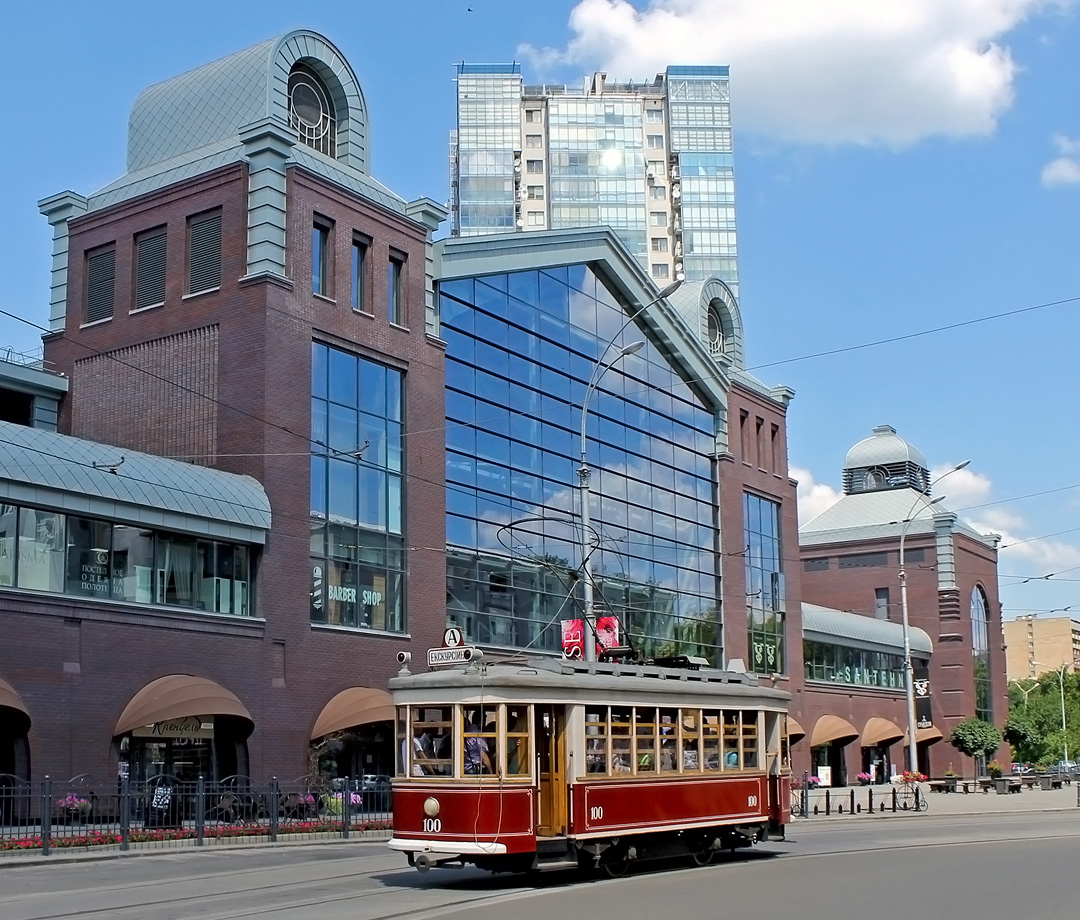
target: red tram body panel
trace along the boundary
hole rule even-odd
[[[447,862],[470,862],[493,871],[521,871],[575,865],[622,874],[633,860],[685,854],[704,865],[717,850],[751,845],[760,840],[782,837],[790,816],[790,777],[786,714],[789,695],[741,674],[662,667],[548,660],[487,665],[477,655],[469,666],[413,675],[405,668],[390,684],[398,714],[399,765],[393,788],[393,837],[388,844],[421,870]]]

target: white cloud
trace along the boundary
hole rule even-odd
[[[1041,171],[1041,183],[1044,187],[1051,188],[1063,186],[1080,184],[1080,160],[1067,157],[1059,157],[1046,164]]]
[[[672,63],[731,64],[736,126],[781,139],[805,142],[904,146],[934,135],[961,137],[992,133],[1000,115],[1012,105],[1017,67],[1002,39],[1023,20],[1045,9],[1066,7],[1076,0],[764,0],[653,0],[641,10],[625,0],[581,0],[569,15],[574,36],[564,49],[519,47],[519,54],[532,59],[537,67],[568,65],[603,69],[618,79],[643,79]]]
[[[941,482],[934,486],[932,497],[943,496],[943,505],[951,510],[979,504],[988,501],[992,486],[991,480],[984,475],[975,472],[969,467],[954,471],[954,465],[948,465],[930,470],[931,482],[947,475]]]
[[[812,473],[806,469],[794,467],[790,467],[790,476],[798,481],[797,493],[798,513],[800,525],[809,521],[832,505],[842,497],[843,493],[824,483],[816,482]]]

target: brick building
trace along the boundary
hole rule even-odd
[[[0,676],[30,701],[35,773],[114,772],[116,756],[129,756],[133,769],[172,769],[156,750],[141,765],[134,753],[144,723],[199,733],[181,719],[208,713],[184,711],[167,679],[183,675],[218,686],[247,711],[250,723],[241,760],[209,764],[214,771],[291,778],[308,772],[311,735],[387,718],[384,689],[397,650],[435,645],[443,624],[443,345],[433,332],[429,237],[446,212],[428,200],[406,203],[368,175],[370,141],[364,97],[351,68],[327,38],[297,30],[151,87],[137,97],[130,120],[127,171],[120,179],[86,198],[68,191],[40,202],[54,232],[52,299],[46,359],[71,385],[58,425],[68,435],[114,445],[120,457],[136,451],[254,478],[274,509],[266,544],[250,544],[251,593],[244,604],[202,597],[197,584],[225,574],[192,568],[169,588],[158,537],[149,579],[151,613],[107,600],[109,626],[82,600],[60,604],[20,594],[17,635],[34,637],[32,655],[21,641],[0,651]],[[347,772],[387,772],[393,763],[392,741],[380,723],[337,754]],[[41,718],[47,701],[61,695],[71,703],[66,721]],[[67,668],[64,647],[77,634],[79,669]],[[59,740],[77,722],[79,744]]]
[[[872,764],[902,770],[907,722],[903,674],[893,682],[903,664],[902,611],[899,583],[901,545],[904,552],[912,653],[916,676],[929,678],[930,716],[917,732],[920,769],[940,777],[947,768],[973,770],[945,740],[955,725],[973,715],[1001,726],[1007,717],[1007,692],[997,582],[997,535],[979,535],[932,497],[932,484],[924,455],[885,425],[849,450],[844,465],[844,497],[801,527],[799,533],[804,611],[821,604],[806,619],[804,630],[819,622],[835,636],[805,634],[805,686],[795,711],[809,732],[810,764],[830,766],[833,775],[867,771]],[[1007,760],[1007,745],[998,754]]]

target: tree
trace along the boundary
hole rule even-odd
[[[1001,745],[1003,740],[1001,732],[991,724],[976,717],[970,717],[955,727],[948,738],[950,744],[961,753],[971,757],[984,757],[997,750]]]
[[[1013,760],[1021,762],[1037,762],[1042,758],[1043,748],[1045,739],[1043,734],[1032,722],[1024,711],[1012,713],[1006,723],[1002,733],[1004,738],[1013,747]]]

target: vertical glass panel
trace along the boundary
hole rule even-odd
[[[192,538],[169,534],[163,534],[158,537],[155,555],[155,603],[190,607],[195,607],[195,542]]]
[[[315,342],[312,346],[312,396],[326,398],[328,391],[328,350],[326,345]]]
[[[337,349],[329,349],[329,398],[333,401],[348,406],[356,407],[357,403],[357,359],[352,355]]]
[[[329,520],[346,523],[354,523],[358,522],[357,505],[357,467],[354,462],[333,458],[329,462],[328,515]]]
[[[153,547],[153,532],[139,527],[118,524],[113,526],[111,564],[112,596],[117,599],[144,604],[152,603]]]
[[[70,516],[67,522],[67,593],[107,600],[111,595],[110,577],[111,569],[111,524],[104,522]]]
[[[635,772],[639,774],[646,773],[653,773],[657,771],[656,731],[657,712],[654,708],[646,707],[635,707],[634,714],[635,766]]]
[[[15,563],[17,548],[17,519],[18,509],[16,505],[0,504],[0,587],[9,587],[14,585],[15,577]]]
[[[412,707],[411,745],[401,756],[409,763],[411,776],[434,776],[449,777],[453,775],[453,706],[439,707]]]
[[[634,762],[633,753],[632,719],[633,710],[629,708],[612,707],[610,713],[611,759],[611,773],[627,773],[632,771]]]

